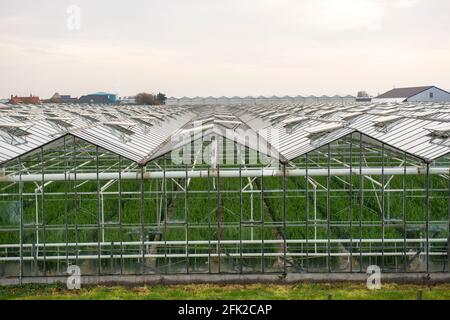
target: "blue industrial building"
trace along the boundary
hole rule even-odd
[[[80,96],[79,103],[100,103],[115,104],[117,101],[117,95],[115,94],[103,92],[98,92],[97,93],[89,94],[81,97]]]

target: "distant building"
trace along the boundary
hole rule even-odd
[[[422,87],[396,88],[376,97],[372,101],[376,103],[401,102],[450,102],[450,93],[444,90],[434,86],[426,86]]]
[[[72,95],[62,95],[60,96],[61,102],[62,103],[76,103],[78,102],[78,98],[72,97],[70,96]]]
[[[78,98],[71,97],[70,95],[60,95],[59,93],[55,93],[49,100],[45,100],[44,102],[49,103],[67,103],[65,104],[74,103],[78,103]]]
[[[86,95],[81,97],[80,97],[78,101],[80,103],[85,103],[102,104],[108,104],[110,103],[109,99],[105,96],[90,95]]]
[[[80,97],[78,101],[80,103],[91,103],[110,104],[115,104],[117,101],[117,95],[115,94],[107,93],[103,92],[99,92],[97,93],[91,94]]]
[[[93,95],[98,96],[106,96],[110,102],[111,103],[116,103],[117,101],[117,95],[112,93],[100,92],[96,92],[98,93],[94,93]]]
[[[39,97],[31,95],[28,97],[20,97],[11,95],[11,99],[9,101],[10,104],[18,105],[19,104],[40,104],[41,102]]]
[[[365,91],[360,91],[357,93],[356,102],[370,102],[372,101],[372,97]]]
[[[129,105],[136,104],[136,97],[134,96],[124,96],[119,98],[118,101],[119,104]]]

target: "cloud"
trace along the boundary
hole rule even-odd
[[[393,1],[393,3],[392,3],[394,7],[403,8],[411,8],[417,5],[422,1],[420,0],[395,0],[397,1]]]
[[[27,16],[19,15],[8,15],[10,16],[5,16],[1,17],[0,21],[0,25],[4,28],[11,27],[16,27],[21,26],[19,27],[27,26],[31,26],[34,22],[34,21],[31,17]]]
[[[234,10],[243,10],[249,15],[261,15],[266,23],[275,24],[287,24],[292,27],[303,28],[311,31],[328,32],[342,32],[356,30],[378,30],[382,29],[384,20],[387,14],[392,11],[412,8],[420,4],[423,0],[304,0],[300,1],[296,0],[242,0],[239,7]]]
[[[385,8],[381,2],[374,0],[323,0],[319,1],[315,1],[308,6],[306,14],[308,22],[316,27],[316,29],[323,31],[344,31],[356,29],[366,29],[371,30],[380,29],[382,24],[382,20]]]
[[[3,76],[0,80],[0,96],[19,91],[24,95],[31,91],[48,97],[55,91],[79,94],[95,90],[114,91],[131,94],[147,88],[159,88],[171,95],[181,95],[316,94],[352,93],[360,87],[376,93],[395,83],[400,85],[402,79],[417,83],[428,82],[447,87],[450,65],[447,57],[450,49],[448,42],[439,40],[448,38],[449,22],[445,17],[449,5],[447,0],[433,0],[434,6],[420,7],[426,1],[414,0],[231,0],[223,1],[197,0],[188,3],[184,0],[141,2],[138,12],[142,15],[138,20],[135,11],[126,14],[127,3],[104,6],[100,0],[94,4],[90,2],[80,3],[83,10],[83,24],[80,32],[67,32],[64,7],[54,11],[32,11],[28,5],[16,10],[17,16],[6,16],[14,11],[0,13],[0,67]],[[152,11],[151,19],[145,15]]]
[[[20,33],[24,33],[36,26],[36,20],[32,17],[24,15],[0,15],[0,36],[3,35],[9,37]]]
[[[63,40],[56,42],[49,40],[23,39],[20,37],[0,33],[0,48],[5,52],[16,53],[3,58],[12,61],[16,55],[31,55],[30,58],[40,56],[43,58],[54,59],[61,61],[74,61],[91,65],[117,65],[121,64],[132,65],[144,64],[149,61],[153,63],[169,63],[178,60],[182,60],[186,55],[181,51],[155,48],[127,41],[121,41],[119,46],[109,41],[67,40]]]

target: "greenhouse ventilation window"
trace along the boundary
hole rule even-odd
[[[321,117],[323,117],[331,115],[337,112],[335,111],[337,110],[331,109],[327,109],[329,110],[319,111],[318,115]]]
[[[304,112],[305,115],[310,115],[315,113],[319,110],[314,109],[313,110],[309,110]]]
[[[433,137],[444,138],[448,139],[449,137],[450,139],[450,123],[446,123],[438,125],[425,127],[424,129],[430,132]]]
[[[314,127],[306,128],[305,130],[308,134],[308,138],[315,141],[320,139],[330,133],[331,133],[336,130],[339,129],[343,128],[345,126],[341,123],[326,123],[328,124],[319,125]]]
[[[18,145],[26,143],[26,138],[30,133],[24,130],[24,129],[32,126],[32,124],[26,123],[0,123],[0,137],[7,143],[11,145]]]
[[[263,118],[274,114],[278,111],[270,110],[272,111],[267,111],[260,114],[260,117],[264,117]]]
[[[392,115],[394,116],[387,116],[379,117],[373,121],[377,129],[383,132],[386,132],[390,130],[395,123],[403,118],[402,116],[398,116]]]
[[[200,123],[204,125],[212,123],[215,120],[214,117],[209,117],[209,116],[207,117],[199,118],[192,123],[196,124],[194,123]]]
[[[341,115],[341,119],[345,121],[350,122],[357,117],[363,114],[362,112],[346,112]]]
[[[133,127],[137,124],[129,122],[124,122],[114,121],[112,122],[104,122],[103,124],[108,127],[119,132],[124,133],[128,135],[132,135],[135,133],[129,129]]]
[[[132,127],[136,126],[136,123],[126,122],[114,121],[110,121],[112,122],[105,122],[101,123],[106,127],[109,128],[110,133],[118,138],[119,138],[122,143],[127,143],[131,141],[131,137],[129,137],[135,133],[129,129],[133,128]]]
[[[295,125],[303,122],[309,120],[309,118],[305,117],[294,117],[296,118],[287,119],[282,121],[282,124],[286,127],[291,125]]]
[[[102,113],[105,117],[106,118],[110,120],[115,120],[119,118],[117,116],[107,112],[104,112]]]
[[[14,114],[16,115],[10,115],[10,117],[16,120],[22,121],[26,121],[29,120],[27,116],[22,115],[18,114]]]
[[[273,115],[272,115],[268,117],[271,122],[278,122],[283,119],[289,116],[291,114],[287,113],[278,113]]]
[[[155,120],[155,118],[150,116],[132,116],[131,119],[137,122],[146,126],[152,127],[153,125],[151,121],[154,120]]]
[[[216,119],[215,121],[214,119],[214,124],[229,130],[235,130],[243,124],[241,121],[235,120],[220,120]]]
[[[416,112],[412,114],[414,117],[422,119],[426,118],[430,118],[439,114],[439,112],[433,111],[427,111],[423,112]]]
[[[401,108],[400,107],[400,111],[418,111],[423,110],[423,107],[421,106],[405,106]]]
[[[305,122],[309,121],[309,118],[305,117],[294,117],[296,118],[287,119],[282,121],[282,123],[285,129],[286,129],[288,133],[292,133],[294,131],[300,126],[304,124]]]
[[[152,113],[151,116],[152,116],[158,120],[160,121],[164,121],[164,115],[157,113]]]
[[[382,109],[374,110],[366,113],[373,115],[384,116],[392,115],[392,114],[397,112],[398,111],[396,107],[395,109],[389,108],[385,108],[387,109]]]
[[[207,125],[203,125],[196,127],[191,128],[189,129],[185,129],[180,132],[180,134],[187,134],[192,133],[197,131],[201,131],[214,128],[213,127],[213,125],[211,124]]]
[[[217,119],[222,120],[222,118],[225,119],[237,119],[236,116],[232,115],[222,114],[216,114],[215,117]]]
[[[99,120],[91,115],[87,114],[80,114],[80,118],[81,117],[93,123],[95,123],[99,122]]]
[[[57,128],[60,129],[66,130],[69,128],[73,127],[74,126],[70,123],[69,122],[74,120],[73,118],[59,117],[48,117],[45,119],[59,127]]]
[[[217,119],[213,121],[215,122],[213,123],[218,124],[228,124],[241,125],[242,123],[241,121],[231,120],[220,120]]]

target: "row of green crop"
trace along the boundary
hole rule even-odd
[[[142,209],[144,224],[156,224],[159,215],[163,221],[165,212],[169,215],[167,223],[171,226],[182,225],[188,217],[188,223],[217,225],[218,207],[222,213],[222,224],[241,222],[241,200],[242,202],[242,222],[250,220],[251,196],[253,200],[253,217],[256,222],[252,233],[258,235],[259,221],[282,223],[285,212],[287,223],[313,221],[315,212],[318,220],[327,220],[329,215],[330,222],[351,221],[355,227],[360,222],[374,222],[381,223],[381,208],[388,224],[394,221],[401,225],[405,217],[407,224],[425,223],[426,203],[423,177],[410,176],[406,178],[407,189],[417,189],[417,191],[408,190],[403,194],[403,176],[392,178],[383,195],[378,185],[376,191],[371,190],[374,186],[370,180],[364,179],[364,192],[360,191],[360,177],[347,178],[346,182],[352,182],[352,188],[333,176],[327,181],[326,177],[314,178],[315,184],[323,186],[331,191],[318,187],[316,193],[310,183],[306,194],[306,179],[299,177],[288,177],[284,188],[282,178],[271,178],[257,179],[252,184],[255,190],[262,186],[264,190],[264,202],[270,208],[262,207],[261,192],[242,193],[242,199],[238,191],[241,185],[239,178],[221,179],[219,193],[213,187],[213,179],[209,180],[210,188],[204,179],[190,179],[187,196],[173,181],[168,180],[165,199],[160,180],[145,181],[144,190],[156,193],[144,194],[144,202],[140,203],[140,181],[127,181],[121,185],[122,196],[120,201],[116,195],[104,195],[103,204],[97,196],[97,183],[89,182],[78,189],[76,196],[72,193],[66,198],[64,190],[74,191],[60,183],[53,183],[46,187],[44,196],[43,215],[41,194],[24,196],[23,209],[25,227],[34,224],[37,213],[40,224],[45,219],[45,224],[50,230],[52,226],[96,225],[103,206],[106,224],[113,225],[119,223],[119,202],[121,206],[121,221],[125,226],[140,225]],[[447,182],[442,178],[434,176],[430,178],[433,187],[444,191],[432,191],[429,198],[430,205],[429,209],[430,221],[446,221],[448,216],[448,200],[445,187]],[[17,226],[19,221],[18,199],[11,201],[5,200],[0,202],[1,210],[0,220],[2,228]],[[241,230],[224,229],[223,239],[238,237]],[[200,239],[207,237],[208,230],[191,233],[193,238]],[[116,182],[108,191],[118,191]],[[244,238],[250,227],[243,228]],[[177,184],[184,185],[184,179],[180,179]],[[176,199],[171,203],[174,196],[174,192],[178,192]],[[242,185],[246,185],[248,181],[243,178]],[[285,200],[286,210],[282,208]],[[380,229],[374,226],[373,231]],[[86,196],[86,192],[93,193]]]

